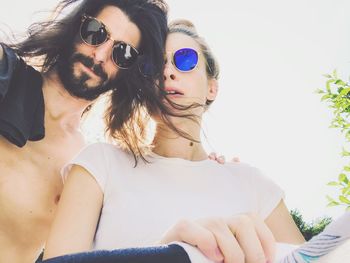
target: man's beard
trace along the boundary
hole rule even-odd
[[[57,62],[57,67],[56,67],[58,75],[64,87],[72,96],[90,101],[94,100],[102,94],[112,89],[115,83],[115,79],[109,80],[107,75],[100,64],[94,64],[93,59],[81,53],[75,52],[74,48],[72,48],[67,52],[63,52],[60,56]],[[79,62],[86,67],[90,69],[101,79],[99,83],[94,86],[90,86],[86,83],[91,77],[87,73],[82,71],[78,77],[74,75],[74,65]]]

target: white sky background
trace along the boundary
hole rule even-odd
[[[187,18],[194,22],[200,34],[206,38],[218,59],[221,66],[220,91],[218,97],[205,118],[205,131],[211,146],[207,146],[208,151],[214,150],[225,155],[228,159],[233,156],[239,156],[242,160],[260,168],[263,172],[279,184],[286,191],[286,202],[289,208],[298,208],[307,220],[326,215],[336,216],[343,212],[342,208],[326,208],[325,194],[335,195],[336,191],[332,187],[326,186],[327,182],[336,179],[345,161],[340,155],[343,142],[342,136],[337,130],[328,128],[332,115],[325,103],[320,102],[320,96],[314,93],[315,89],[324,87],[325,79],[322,74],[328,73],[337,68],[340,74],[346,81],[350,75],[350,0],[295,0],[291,1],[275,0],[230,0],[203,1],[197,0],[168,0],[170,11],[170,18]],[[5,23],[14,31],[22,31],[32,22],[45,15],[35,12],[53,7],[58,2],[53,0],[9,1],[0,0],[1,6],[0,22]],[[90,139],[102,131],[102,124],[97,115],[90,119],[85,128]]]

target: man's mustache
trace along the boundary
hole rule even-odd
[[[104,81],[107,80],[108,76],[107,75],[102,68],[101,64],[95,64],[92,58],[80,53],[74,53],[71,59],[72,59],[72,63],[79,62],[83,64],[85,66],[89,68],[98,76]]]

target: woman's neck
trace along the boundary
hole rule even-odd
[[[168,127],[162,125],[158,125],[153,143],[154,147],[153,152],[161,156],[168,157],[182,158],[183,159],[193,161],[199,161],[204,160],[208,158],[208,156],[202,145],[200,141],[200,126],[194,123],[190,120],[184,120],[181,124],[183,125],[176,124],[176,127],[190,135],[195,141],[192,141],[183,137],[179,135]]]

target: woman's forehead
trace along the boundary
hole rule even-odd
[[[180,32],[175,32],[177,33],[171,33],[167,36],[166,47],[166,51],[169,52],[176,50],[180,48],[186,47],[190,47],[198,51],[200,51],[200,47],[198,43],[192,37]]]

